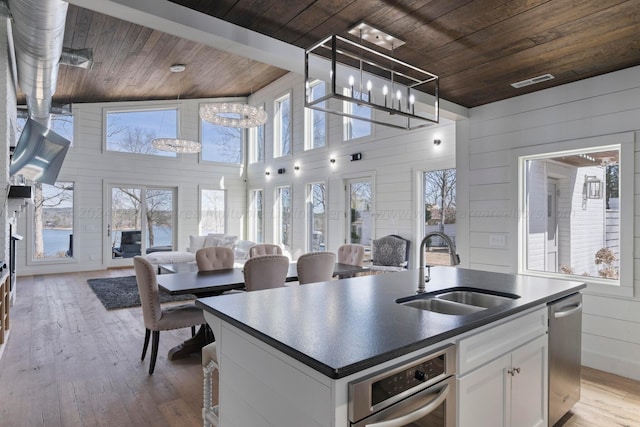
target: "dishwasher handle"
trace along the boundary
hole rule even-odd
[[[556,311],[553,313],[553,317],[557,319],[567,317],[582,310],[582,303],[576,303],[578,304],[573,304],[565,307],[561,310],[560,311]]]

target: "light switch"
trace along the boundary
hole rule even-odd
[[[502,234],[490,234],[489,237],[489,245],[495,247],[505,247],[506,245],[506,235]]]

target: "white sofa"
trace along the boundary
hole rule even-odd
[[[241,265],[248,259],[249,249],[257,243],[246,240],[238,240],[237,236],[222,234],[212,234],[197,236],[189,235],[189,246],[186,251],[159,251],[150,253],[146,255],[146,259],[154,265],[191,262],[195,262],[195,253],[201,248],[213,246],[224,246],[234,249],[234,260],[236,264]]]

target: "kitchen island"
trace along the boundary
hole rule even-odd
[[[495,294],[518,296],[500,305],[465,315],[449,315],[399,304],[395,301],[415,294],[418,282],[418,270],[362,277],[242,294],[225,295],[197,300],[216,336],[220,371],[220,404],[221,426],[265,425],[291,426],[302,425],[348,426],[347,385],[357,379],[450,344],[465,348],[463,339],[518,319],[532,319],[518,326],[519,331],[534,323],[535,328],[515,340],[514,345],[546,334],[546,304],[572,294],[586,286],[582,283],[479,271],[449,267],[438,267],[431,270],[431,279],[427,286],[427,294],[438,293],[450,288],[463,289],[473,288]],[[465,351],[458,351],[458,366],[471,371],[477,367],[462,359]],[[510,332],[506,329],[501,334],[508,338]]]

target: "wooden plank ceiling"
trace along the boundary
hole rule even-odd
[[[439,75],[441,97],[467,107],[473,107],[640,64],[640,0],[404,0],[291,0],[171,0],[176,3],[303,48],[331,34],[344,34],[358,22],[364,21],[405,41],[393,54],[400,59]],[[63,103],[147,99],[166,99],[247,95],[283,75],[282,70],[70,5],[64,47],[93,48],[95,62],[91,71],[61,65],[55,101]],[[551,73],[556,79],[518,89],[511,87],[511,83],[546,74]],[[167,68],[173,63],[186,63],[189,69],[180,75],[172,75]]]

